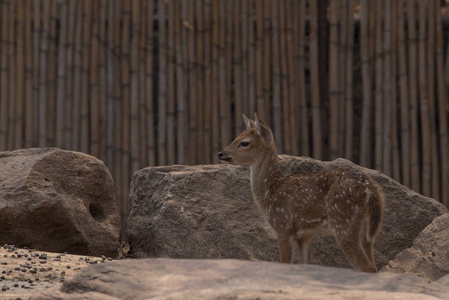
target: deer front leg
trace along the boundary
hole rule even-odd
[[[280,262],[285,263],[291,263],[292,254],[290,234],[278,234],[279,254],[280,258]]]
[[[299,258],[299,262],[305,264],[310,264],[311,252],[311,238],[309,237],[303,237],[296,239],[296,241],[298,246]]]

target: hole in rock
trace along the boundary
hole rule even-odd
[[[104,220],[106,216],[102,207],[98,204],[94,203],[90,203],[89,207],[89,211],[91,215],[96,221],[100,221]]]

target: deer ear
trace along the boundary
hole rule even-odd
[[[255,124],[254,121],[253,121],[249,119],[243,114],[243,118],[246,126],[246,129],[255,128]]]
[[[255,127],[259,134],[267,143],[271,143],[273,139],[272,132],[268,125],[262,120],[258,118],[258,117],[257,113],[254,114],[255,120]]]

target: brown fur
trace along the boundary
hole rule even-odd
[[[250,167],[252,193],[254,198],[267,218],[268,222],[277,235],[281,262],[291,262],[293,240],[298,245],[300,261],[304,263],[310,263],[310,250],[311,240],[314,235],[334,235],[340,247],[348,260],[355,269],[367,272],[377,272],[373,254],[373,244],[381,224],[384,206],[383,194],[379,186],[365,174],[359,171],[350,169],[342,169],[328,170],[313,174],[301,175],[293,175],[281,178],[280,174],[276,148],[270,128],[255,115],[255,122],[244,117],[247,128],[228,146],[218,155],[221,161],[233,164],[245,165]]]

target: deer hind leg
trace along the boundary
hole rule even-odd
[[[298,237],[300,238],[296,238],[297,246],[298,244],[299,256],[299,262],[305,264],[310,264],[311,256],[311,238],[309,237]]]
[[[363,225],[360,229],[360,237],[364,251],[373,265],[375,265],[374,257],[374,253],[373,249],[374,245],[374,236],[371,236],[370,231],[370,222],[369,217],[367,217],[363,220],[362,225]]]
[[[278,240],[279,250],[280,262],[285,263],[291,263],[292,255],[292,254],[291,233],[278,233]]]
[[[328,204],[328,219],[330,227],[333,232],[340,247],[345,256],[353,267],[359,271],[370,272],[378,272],[372,257],[372,250],[368,251],[367,250],[372,249],[372,245],[365,244],[369,242],[366,237],[368,222],[364,222],[365,213],[358,205],[345,205],[343,206],[339,199],[329,199]]]

